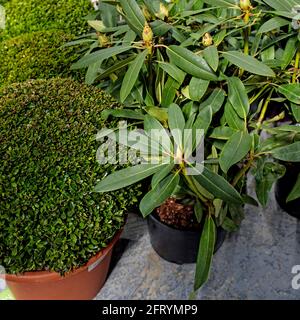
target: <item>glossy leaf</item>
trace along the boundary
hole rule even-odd
[[[144,27],[146,23],[146,20],[139,6],[136,1],[137,0],[119,0],[121,6],[125,14],[126,19],[131,28],[136,32],[140,34],[142,34]]]
[[[291,23],[290,22],[290,21],[280,17],[274,17],[263,24],[260,28],[258,32],[261,33],[267,33],[275,29],[278,29]]]
[[[284,95],[287,99],[293,103],[298,104],[300,104],[300,84],[288,84],[284,85],[281,85],[278,90],[280,93]]]
[[[168,120],[168,113],[166,109],[164,108],[149,106],[150,107],[145,107],[146,112],[151,116],[155,118],[161,122],[161,123],[166,124]]]
[[[105,109],[101,114],[102,118],[105,120],[107,120],[109,116],[112,116],[118,118],[124,118],[140,120],[144,120],[144,115],[140,112],[134,110],[124,109]]]
[[[145,60],[148,54],[148,49],[145,49],[144,51],[138,54],[134,61],[132,61],[125,75],[123,80],[122,85],[120,92],[120,99],[123,103],[131,92],[137,80]]]
[[[272,151],[273,158],[284,161],[296,162],[300,162],[300,142],[296,142],[292,144],[290,144],[290,145],[278,148]]]
[[[227,79],[228,83],[228,91],[229,89],[228,98],[229,100],[234,109],[241,118],[246,120],[247,116],[249,112],[250,106],[249,100],[247,95],[245,87],[240,79],[236,77],[231,77]]]
[[[200,101],[200,100],[205,94],[207,90],[209,85],[209,81],[193,77],[190,82],[189,87],[189,95],[191,99],[191,100],[196,101]]]
[[[230,102],[228,101],[225,106],[225,113],[226,122],[228,123],[229,127],[235,130],[239,130],[244,131],[245,129],[245,121],[240,118]]]
[[[300,174],[299,174],[295,184],[292,190],[288,196],[286,201],[289,202],[300,198]]]
[[[110,67],[108,68],[98,75],[96,79],[99,81],[100,80],[104,79],[108,77],[115,72],[123,68],[128,65],[134,60],[135,56],[133,55],[128,58],[115,63]]]
[[[167,176],[168,176],[175,166],[174,162],[169,164],[167,164],[163,167],[157,172],[152,176],[151,185],[152,189],[155,189],[160,182]]]
[[[142,164],[127,168],[117,171],[106,177],[96,185],[94,191],[102,193],[117,190],[126,187],[144,179],[150,176],[160,170],[166,163],[161,163],[159,164]]]
[[[229,62],[237,66],[241,69],[245,70],[251,73],[268,77],[274,77],[275,75],[271,68],[266,65],[255,58],[252,57],[238,51],[227,51],[229,52],[224,52],[223,55]]]
[[[213,71],[204,59],[198,55],[187,49],[179,46],[172,45],[168,47],[167,53],[172,62],[178,67],[187,73],[198,78],[206,80],[217,80],[217,78]]]
[[[200,241],[198,254],[196,268],[195,276],[194,289],[196,291],[208,280],[215,246],[216,238],[216,227],[212,217],[207,215],[201,236]]]
[[[199,171],[199,174],[193,176],[196,181],[203,187],[217,198],[223,200],[228,203],[242,204],[243,200],[237,190],[227,181],[221,176],[209,170],[208,168],[204,167],[203,172]]]
[[[296,1],[298,0],[262,0],[272,8],[279,11],[286,11],[290,12],[295,5],[300,4]]]
[[[151,21],[150,25],[154,34],[154,35],[158,36],[162,36],[166,34],[167,32],[171,30],[172,26],[169,24],[161,20],[156,20],[152,22]]]
[[[200,223],[203,217],[203,208],[201,204],[198,199],[197,199],[194,206],[194,213],[196,217],[198,223]]]
[[[270,192],[274,183],[285,174],[285,167],[275,162],[265,162],[258,165],[257,168],[254,173],[255,177],[256,185],[256,194],[259,201],[262,205],[262,206],[266,206],[268,201],[269,195]]]
[[[184,72],[180,69],[174,65],[166,62],[159,62],[159,67],[161,68],[167,73],[175,80],[180,84],[182,84],[185,78],[186,74],[185,72]]]
[[[225,145],[221,153],[219,161],[221,169],[226,173],[232,166],[244,158],[248,153],[251,147],[252,143],[252,138],[247,132],[243,132],[239,131],[239,132],[234,133],[229,139]]]
[[[204,101],[200,106],[200,110],[205,109],[203,108],[211,107],[212,111],[213,114],[217,113],[221,108],[224,102],[225,98],[225,94],[224,90],[218,88],[214,90],[207,100]]]
[[[298,40],[297,37],[291,37],[287,42],[283,55],[281,59],[282,60],[281,67],[283,70],[287,68],[290,64],[296,53],[297,49],[297,48],[296,44]]]
[[[175,173],[170,175],[164,179],[153,189],[144,196],[140,203],[139,207],[141,212],[143,216],[144,217],[148,216],[154,209],[158,207],[162,204],[172,195],[179,183],[180,178],[179,174]]]
[[[166,130],[158,120],[153,117],[149,115],[146,115],[144,119],[144,129],[151,138],[151,140],[155,141],[160,144],[165,151],[169,154],[173,153],[172,152],[172,143],[169,136],[168,132]]]
[[[169,120],[169,127],[171,131],[173,137],[176,144],[179,148],[181,150],[183,150],[183,134],[185,126],[185,119],[183,113],[181,109],[178,105],[173,103],[168,109],[169,110],[168,114],[169,116],[168,122]]]
[[[161,106],[167,108],[173,103],[176,95],[176,93],[180,86],[178,82],[171,77],[169,77],[163,89]]]
[[[220,7],[225,8],[237,8],[237,5],[235,0],[203,0],[203,2],[208,4],[212,6]]]
[[[210,138],[211,138],[223,140],[228,140],[235,132],[236,134],[236,130],[226,126],[215,127],[210,136]]]
[[[212,109],[210,106],[200,111],[198,115],[194,124],[194,129],[203,129],[204,131],[204,133],[206,133],[211,123],[212,119]]]
[[[97,62],[98,61],[104,60],[129,50],[133,47],[130,46],[115,46],[117,47],[106,48],[92,53],[84,56],[78,61],[72,65],[71,69],[78,69],[87,67],[92,64]]]
[[[291,103],[291,107],[293,115],[297,122],[300,122],[300,105],[292,104]]]
[[[211,68],[215,71],[217,71],[219,64],[219,55],[218,50],[216,46],[212,45],[204,49],[203,54],[205,59]]]

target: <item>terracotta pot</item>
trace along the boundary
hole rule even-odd
[[[58,273],[45,271],[28,272],[21,275],[11,275],[7,274],[5,277],[7,284],[14,296],[18,300],[91,300],[96,296],[105,283],[109,268],[113,247],[118,240],[123,230],[120,230],[114,237],[107,247],[102,250],[95,256],[89,260],[87,264],[63,276]]]

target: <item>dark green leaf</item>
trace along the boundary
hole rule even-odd
[[[200,174],[194,175],[194,179],[203,187],[217,198],[223,200],[228,203],[242,204],[243,200],[237,190],[228,182],[220,175],[214,173],[205,167],[204,167],[203,171],[198,173]]]
[[[280,93],[284,95],[287,99],[293,103],[298,104],[300,104],[300,84],[288,84],[284,85],[281,85],[278,90]]]
[[[78,61],[72,65],[71,69],[78,69],[87,67],[90,65],[99,61],[102,61],[111,57],[119,54],[129,50],[133,47],[129,46],[115,46],[117,47],[106,48],[92,53],[84,56]]]
[[[280,17],[274,17],[263,24],[260,28],[258,32],[261,33],[266,33],[271,31],[275,29],[278,29],[291,23],[290,22],[290,21]]]
[[[159,164],[142,164],[127,168],[117,171],[106,177],[100,182],[96,186],[94,190],[96,192],[100,192],[100,193],[112,191],[120,189],[133,184],[146,178],[150,176],[155,173],[161,169],[161,167],[165,165],[165,163],[161,163]]]
[[[224,52],[223,55],[229,62],[237,66],[241,69],[245,70],[251,73],[268,77],[274,77],[275,75],[271,68],[265,65],[265,64],[254,58],[238,51],[227,51],[229,52]]]
[[[226,122],[228,123],[229,127],[235,130],[239,130],[243,131],[246,129],[246,125],[245,121],[240,118],[235,110],[229,101],[228,101],[225,106],[225,114]]]
[[[159,62],[159,67],[161,68],[167,73],[180,84],[182,84],[185,78],[186,74],[186,73],[182,71],[182,70],[178,68],[174,65],[169,63],[163,62]]]
[[[160,182],[172,171],[175,165],[173,164],[175,163],[170,163],[172,164],[167,164],[163,167],[159,171],[154,174],[151,181],[151,185],[152,189],[155,189]]]
[[[173,45],[168,47],[167,53],[172,62],[178,67],[187,73],[198,78],[206,80],[217,80],[217,78],[213,71],[209,66],[205,60],[191,51],[185,48]]]
[[[144,28],[146,23],[146,20],[139,6],[135,0],[119,0],[120,3],[123,10],[125,14],[125,17],[128,23],[132,29],[136,32],[140,34],[142,34]]]
[[[296,182],[292,190],[288,196],[286,201],[289,202],[300,198],[300,174],[299,174]]]
[[[229,127],[225,126],[215,127],[210,136],[210,138],[211,138],[223,140],[227,140],[237,131]]]
[[[102,112],[101,115],[104,120],[107,120],[109,116],[111,116],[119,118],[124,118],[140,120],[144,120],[144,115],[141,113],[137,111],[131,110],[126,109],[112,110],[107,109]]]
[[[169,77],[163,89],[162,97],[162,101],[161,103],[162,107],[168,108],[174,101],[176,94],[177,91],[179,87],[180,86],[178,82],[171,77]]]
[[[208,279],[212,261],[215,246],[216,236],[216,227],[212,217],[207,215],[205,222],[202,233],[199,246],[199,250],[197,260],[195,276],[194,289],[195,291],[199,289]]]
[[[217,71],[219,64],[219,55],[218,50],[216,46],[212,45],[212,46],[207,47],[203,52],[204,57],[207,62],[214,71]]]
[[[201,110],[205,108],[210,107],[211,107],[213,114],[217,113],[221,108],[224,102],[225,98],[225,94],[224,90],[217,88],[212,93],[209,98],[202,103],[201,102],[200,109]]]
[[[246,132],[244,132],[238,131],[231,136],[225,145],[221,153],[219,161],[221,169],[226,173],[232,166],[244,158],[248,153],[251,147],[252,143],[252,137]]]
[[[178,185],[180,179],[179,175],[176,173],[170,175],[160,182],[156,187],[146,194],[142,200],[141,201],[139,207],[142,214],[145,217],[151,213],[154,209],[158,207],[162,204],[171,196]]]
[[[263,206],[266,206],[267,204],[269,193],[274,183],[285,174],[285,167],[275,162],[263,162],[263,163],[257,166],[257,170],[254,172],[255,176],[256,184],[256,194],[259,201]]]
[[[250,106],[249,100],[247,95],[246,90],[242,82],[239,78],[235,77],[231,77],[227,79],[228,83],[228,88],[229,92],[228,94],[228,98],[231,104],[241,119],[247,120],[246,119],[249,112]]]
[[[131,92],[137,80],[145,60],[149,52],[147,48],[144,51],[138,54],[134,61],[132,61],[125,75],[123,80],[122,85],[120,92],[120,99],[123,103]]]
[[[273,158],[284,161],[296,162],[300,162],[300,142],[296,142],[292,144],[290,144],[290,145],[278,148],[272,151]]]
[[[197,199],[194,206],[194,211],[196,218],[199,224],[201,222],[203,215],[203,208],[201,204],[198,199]]]
[[[169,118],[168,120],[170,129],[175,142],[180,150],[183,150],[183,134],[185,126],[185,121],[183,113],[181,109],[178,105],[173,103],[168,107],[169,113],[168,111]]]
[[[189,87],[189,95],[191,99],[191,100],[196,101],[201,101],[199,100],[203,97],[207,90],[209,85],[209,81],[193,77],[190,82]]]

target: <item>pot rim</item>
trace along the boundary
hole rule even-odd
[[[86,264],[71,271],[67,273],[63,276],[59,273],[51,271],[36,271],[26,272],[22,274],[4,274],[5,280],[15,282],[39,282],[56,281],[63,280],[67,278],[85,271],[93,264],[105,258],[112,249],[115,244],[119,239],[123,231],[124,227],[117,232],[107,246],[99,251],[96,255],[89,259]]]
[[[163,222],[158,219],[158,215],[154,212],[152,212],[151,214],[150,212],[149,218],[150,218],[156,221],[157,223],[166,228],[171,229],[178,232],[184,233],[199,234],[199,231],[201,234],[202,230],[201,229],[199,230],[187,230],[189,229],[184,230],[173,227],[175,226],[169,225]]]

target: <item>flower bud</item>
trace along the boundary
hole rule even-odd
[[[251,1],[249,0],[240,0],[240,8],[244,11],[249,11],[251,8]]]
[[[98,39],[99,43],[102,47],[106,47],[110,42],[109,38],[106,35],[99,32],[97,33],[98,35]]]
[[[209,34],[211,33],[205,33],[204,37],[203,35],[202,44],[206,47],[211,46],[213,43],[213,39],[211,35]]]
[[[153,33],[151,28],[146,22],[143,32],[143,40],[146,45],[151,43],[153,39]]]

